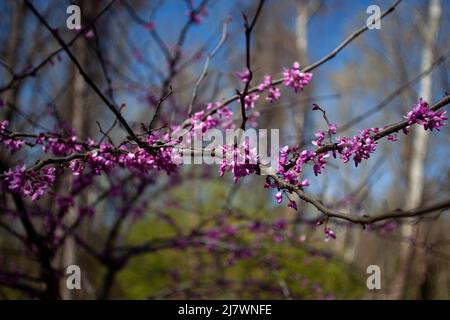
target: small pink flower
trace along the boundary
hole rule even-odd
[[[329,132],[332,134],[336,134],[337,132],[337,126],[338,128],[337,124],[331,124],[330,122],[329,127]]]
[[[325,236],[325,241],[328,241],[330,239],[336,239],[336,235],[335,235],[334,231],[327,227],[326,226],[324,230]]]
[[[94,37],[94,33],[92,29],[88,29],[90,30],[86,30],[84,34],[86,38],[90,38]]]
[[[250,79],[250,71],[248,69],[244,69],[246,70],[240,71],[235,72],[236,77],[240,79],[242,82],[247,83]]]
[[[149,31],[153,31],[155,29],[155,25],[154,21],[150,21],[144,24],[144,28]]]
[[[418,124],[423,126],[425,130],[429,130],[431,131],[434,129],[440,131],[440,129],[443,125],[447,124],[445,121],[449,119],[445,116],[446,111],[434,111],[430,109],[428,103],[421,97],[419,101],[413,108],[405,117],[410,125],[414,124]]]
[[[281,204],[282,200],[283,200],[282,193],[283,192],[278,192],[275,194],[275,198],[278,204]]]
[[[295,201],[291,200],[288,205],[288,207],[294,209],[294,210],[298,210],[297,203]]]
[[[389,135],[388,135],[387,139],[391,141],[397,141],[397,139],[398,141],[397,134],[393,133],[395,134]]]
[[[267,100],[270,102],[273,102],[277,100],[281,97],[281,93],[279,89],[279,88],[274,87],[270,87],[266,99]]]
[[[310,185],[309,181],[310,180],[306,179],[302,181],[300,185],[302,186],[300,187],[306,187]]]
[[[250,93],[252,94],[247,95],[244,100],[245,108],[246,109],[252,109],[255,107],[255,103],[258,101],[260,96],[254,93]]]
[[[312,79],[312,73],[304,73],[300,71],[300,66],[298,62],[294,62],[293,67],[290,69],[285,68],[283,74],[284,78],[283,82],[286,87],[292,87],[296,93],[300,90],[303,90],[304,87],[307,86]]]

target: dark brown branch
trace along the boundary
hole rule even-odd
[[[169,91],[170,83],[176,75],[178,71],[177,67],[179,62],[182,57],[182,48],[184,44],[189,30],[194,23],[192,16],[197,14],[205,7],[209,0],[204,0],[195,8],[190,8],[191,12],[191,16],[188,20],[184,25],[181,30],[176,43],[176,51],[172,57],[172,54],[167,62],[169,66],[169,71],[167,76],[164,80],[161,87],[161,96],[160,101]],[[159,107],[157,106],[151,122],[153,124],[157,123],[159,116]],[[149,130],[153,129],[152,125],[149,128]],[[172,91],[171,87],[170,91]]]
[[[77,59],[72,53],[65,42],[61,38],[58,34],[48,23],[45,19],[30,2],[29,0],[24,0],[27,6],[39,20],[50,32],[57,41],[63,48],[77,68],[80,73],[83,77],[86,82],[96,93],[107,106],[114,114],[119,121],[124,127],[130,136],[134,141],[140,145],[143,145],[142,141],[137,137],[131,128],[116,107],[109,100],[102,92],[94,82],[87,74]]]
[[[376,133],[371,134],[372,138],[376,141],[391,134],[395,133],[409,126],[408,120],[404,120],[397,123],[391,125],[382,130],[381,130]],[[431,110],[435,111],[449,104],[450,104],[450,93],[433,105],[431,106]],[[315,151],[317,154],[339,149],[337,143],[333,143],[324,145],[316,150]]]
[[[351,215],[326,207],[320,200],[308,195],[301,189],[293,185],[287,183],[279,177],[275,175],[270,176],[281,186],[296,193],[299,197],[301,199],[311,204],[328,218],[336,218],[346,220],[351,222],[365,225],[374,223],[382,220],[403,218],[420,216],[440,210],[444,210],[450,208],[450,199],[439,203],[423,207],[405,211],[397,209],[386,213],[377,214],[372,216],[366,215],[357,216],[355,215]]]
[[[249,25],[248,18],[244,13],[245,40],[246,46],[246,69],[248,73],[248,79],[245,84],[244,90],[238,94],[241,106],[242,121],[240,128],[243,130],[245,130],[246,123],[248,119],[245,109],[245,99],[249,93],[250,84],[253,77],[253,73],[251,67],[251,35],[254,28],[256,24],[258,18],[262,10],[265,0],[260,0],[253,19]]]
[[[329,54],[323,58],[316,62],[308,66],[301,70],[303,72],[309,72],[315,69],[333,58],[337,56],[337,54],[363,33],[368,30],[367,26],[365,24],[364,26],[355,31],[340,44]],[[219,105],[213,108],[206,112],[202,119],[204,119],[208,116],[215,113],[220,109],[239,99],[241,95],[236,94],[223,102]],[[393,12],[401,0],[398,0],[381,15],[380,20],[384,18],[388,15]],[[279,85],[283,82],[283,78],[279,79],[273,80],[271,85],[275,86]],[[253,93],[258,91],[258,87],[253,87],[248,90],[248,93]],[[188,127],[190,124],[190,120],[188,119],[183,123],[183,127]]]
[[[159,112],[162,104],[173,92],[171,85],[169,88],[168,94],[167,92],[163,97],[162,96],[159,100],[156,106],[156,109],[151,121],[148,127],[148,131],[151,131],[155,122],[158,117]]]
[[[320,200],[306,194],[302,189],[288,183],[272,172],[269,176],[274,179],[278,184],[280,188],[286,189],[296,193],[299,197],[301,199],[311,204],[328,217],[333,217],[347,220],[353,222],[367,224],[390,218],[395,213],[399,215],[395,217],[406,217],[419,215],[438,210],[439,206],[435,209],[429,211],[418,209],[400,213],[396,211],[392,213],[383,214],[371,217],[367,216],[351,216],[326,207]],[[372,138],[376,141],[391,134],[410,126],[407,120],[403,120],[384,129],[376,133],[371,134]],[[435,111],[449,104],[450,104],[450,93],[433,105],[431,109]],[[337,143],[330,143],[319,148],[314,152],[317,154],[328,152],[339,148]],[[295,161],[291,161],[290,167],[294,166]],[[445,202],[444,207],[448,203],[450,208],[449,202]]]

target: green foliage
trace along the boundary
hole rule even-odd
[[[284,241],[280,243],[274,243],[271,234],[258,238],[246,228],[241,228],[232,242],[251,248],[252,257],[244,259],[239,259],[233,264],[229,264],[230,252],[226,250],[208,251],[203,245],[181,249],[173,248],[165,249],[139,256],[131,260],[128,266],[117,276],[121,294],[126,298],[135,299],[158,298],[197,298],[234,299],[266,298],[279,299],[286,298],[286,294],[295,299],[354,298],[362,298],[365,287],[365,278],[358,277],[344,264],[338,261],[311,254],[311,247],[315,244]],[[230,188],[219,182],[208,182],[201,185],[191,184],[187,187],[183,185],[171,191],[172,204],[164,206],[164,210],[158,211],[157,205],[129,231],[128,244],[137,244],[176,237],[175,228],[169,225],[161,216],[166,216],[173,220],[185,236],[205,218],[212,217],[223,209],[226,204],[231,207],[232,203],[227,203]],[[243,220],[260,219],[266,221],[272,221],[282,215],[282,211],[272,212],[266,203],[261,202],[258,192],[242,185],[233,202],[240,208],[260,208],[255,211],[244,209],[238,214],[231,208],[226,223],[230,225],[244,224]],[[216,227],[220,223],[213,218],[203,226],[203,230]],[[196,207],[180,207],[180,203],[197,203]],[[321,248],[318,244],[313,250],[320,252]],[[197,199],[193,202],[185,201],[193,197]]]

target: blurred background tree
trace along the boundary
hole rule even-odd
[[[82,180],[65,177],[57,180],[53,192],[60,197],[76,197],[76,202],[64,209],[56,196],[45,197],[36,204],[16,199],[2,185],[0,224],[0,294],[3,299],[47,297],[42,291],[49,287],[40,277],[44,269],[19,237],[24,231],[20,223],[11,217],[11,210],[22,201],[29,211],[35,210],[36,228],[45,231],[45,215],[63,215],[66,224],[77,223],[48,261],[62,299],[176,299],[265,298],[276,299],[450,299],[450,248],[448,209],[418,218],[392,221],[365,227],[331,219],[328,224],[336,233],[338,239],[324,242],[323,226],[316,226],[321,214],[311,206],[300,202],[298,210],[276,205],[271,191],[263,188],[264,177],[252,176],[233,184],[230,174],[219,179],[217,166],[192,166],[186,166],[174,175],[156,174],[145,176],[119,171],[103,177],[83,176],[92,186],[80,192],[75,186]],[[193,111],[203,110],[206,104],[232,96],[241,85],[234,72],[245,69],[245,51],[242,12],[252,17],[258,1],[180,1],[176,0],[46,1],[32,2],[69,46],[90,77],[136,129],[150,122],[160,100],[172,87],[173,93],[163,104],[156,120],[159,126],[175,124],[186,117],[194,86],[208,55],[220,39],[223,23],[229,19],[228,37],[212,60],[205,80],[201,84]],[[358,130],[392,123],[403,117],[420,96],[433,103],[449,92],[448,54],[449,2],[434,0],[426,1],[406,0],[381,23],[381,28],[367,31],[333,59],[314,71],[313,83],[301,94],[287,93],[273,104],[261,99],[257,105],[259,128],[280,128],[281,144],[309,147],[315,132],[326,127],[320,113],[312,112],[312,102],[320,105],[333,123],[339,123],[338,135],[354,135]],[[1,119],[8,119],[15,131],[39,133],[59,130],[61,135],[76,134],[77,138],[119,142],[127,135],[54,39],[22,1],[7,0],[0,4],[4,17],[0,23],[0,77]],[[448,198],[450,191],[450,132],[447,126],[437,135],[430,135],[419,128],[412,135],[401,137],[395,146],[380,142],[378,153],[356,168],[334,161],[326,173],[316,178],[310,171],[306,177],[315,181],[310,190],[332,207],[351,214],[384,212],[397,208],[410,209]],[[331,52],[348,35],[367,21],[366,7],[375,3],[385,10],[393,1],[270,0],[266,3],[255,29],[252,45],[254,83],[261,83],[265,74],[280,78],[283,69],[297,60],[303,67]],[[0,155],[1,172],[20,164],[23,158],[31,165],[44,154],[37,146],[11,154],[3,146]],[[82,267],[82,290],[66,290],[64,268],[72,263]],[[73,2],[81,7],[83,31],[77,32],[66,29],[67,7]],[[379,264],[382,271],[382,290],[366,289],[366,267]],[[94,208],[93,217],[77,222],[78,211],[83,206]],[[194,22],[189,15],[197,8],[200,21]]]

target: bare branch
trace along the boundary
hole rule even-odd
[[[195,84],[192,96],[191,101],[188,108],[188,116],[191,116],[193,106],[197,97],[197,94],[198,88],[201,82],[207,77],[209,64],[211,60],[226,40],[228,34],[227,33],[227,26],[229,22],[230,21],[225,21],[223,24],[222,35],[219,41],[212,51],[209,53],[207,57],[204,65],[203,70]]]
[[[61,38],[58,34],[48,23],[45,19],[30,2],[29,0],[25,0],[25,2],[28,7],[33,13],[48,30],[63,48],[64,50],[75,65],[86,82],[96,93],[107,106],[114,114],[119,121],[124,127],[128,133],[131,138],[140,145],[142,145],[142,141],[137,137],[131,128],[123,117],[117,109],[102,92],[94,82],[87,74],[77,59],[72,53],[65,42]]]
[[[368,30],[367,26],[365,24],[364,26],[355,31],[340,44],[329,54],[323,58],[316,62],[308,66],[301,70],[303,72],[307,72],[311,71],[315,69],[326,62],[337,56],[337,54],[363,33]],[[208,116],[215,113],[220,109],[239,99],[240,99],[240,95],[236,94],[223,102],[219,105],[213,108],[206,112],[202,119],[204,119]],[[398,0],[381,15],[380,20],[384,18],[388,15],[393,12],[401,0]],[[273,80],[271,85],[275,86],[279,85],[283,82],[283,78],[279,79]],[[258,87],[253,87],[248,90],[248,93],[253,93],[258,91]],[[190,124],[190,119],[188,119],[184,122],[183,127],[188,127]]]
[[[6,69],[12,74],[12,79],[4,86],[0,88],[0,93],[5,91],[13,87],[15,83],[24,79],[28,77],[33,77],[45,66],[56,56],[64,50],[64,48],[60,48],[55,51],[39,63],[34,67],[27,70],[22,73],[18,74],[14,73],[14,71],[10,67],[3,64]],[[111,6],[116,0],[112,0],[104,9],[103,8],[86,28],[89,29],[95,24],[104,13],[108,11]],[[71,47],[80,36],[84,35],[84,32],[79,32],[67,43],[67,47]]]
[[[306,194],[303,190],[293,185],[287,183],[279,177],[275,175],[270,176],[281,186],[296,193],[299,197],[301,199],[311,204],[322,213],[329,218],[336,218],[346,220],[351,222],[365,225],[374,223],[382,220],[403,218],[420,216],[440,210],[444,210],[450,208],[450,199],[445,201],[428,206],[405,211],[399,209],[392,211],[371,216],[367,215],[363,215],[359,216],[346,214],[327,207],[318,199]]]

